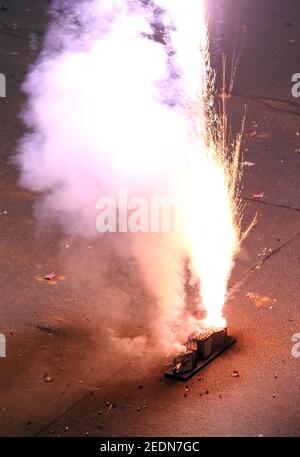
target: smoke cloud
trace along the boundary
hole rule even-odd
[[[203,116],[207,95],[207,42],[203,0],[89,0],[77,2],[62,0],[53,2],[52,15],[53,19],[46,37],[43,50],[22,87],[29,98],[23,117],[29,131],[21,141],[18,161],[21,171],[21,184],[41,194],[36,211],[39,218],[55,218],[67,232],[89,239],[101,236],[96,232],[97,200],[102,196],[118,198],[119,189],[126,189],[129,196],[159,197],[177,201],[187,187],[187,170],[196,165],[191,158],[200,145],[193,132],[205,129]],[[184,296],[183,257],[190,247],[181,233],[124,234],[122,244],[115,233],[114,251],[117,255],[135,258],[146,287],[155,298],[157,305],[151,317],[151,341],[163,351],[178,348],[178,344],[195,325],[194,319],[185,311]],[[197,204],[197,173],[192,175],[192,206]]]

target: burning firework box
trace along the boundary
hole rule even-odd
[[[227,335],[227,328],[218,328],[214,329],[209,329],[199,335],[193,335],[189,337],[186,345],[187,349],[185,352],[178,354],[173,360],[173,366],[172,370],[165,373],[166,377],[184,381],[186,381],[202,369],[225,351],[236,342],[235,338]]]
[[[196,367],[197,356],[197,352],[194,350],[185,350],[187,351],[177,354],[173,360],[173,366],[172,370],[175,375],[177,374],[190,372],[192,370]]]
[[[221,348],[226,344],[228,336],[227,333],[227,328],[213,328],[212,330],[211,328],[212,342],[212,349],[215,350]]]
[[[207,332],[196,335],[192,339],[192,341],[196,343],[198,360],[204,360],[211,356],[213,349],[213,341],[212,334]]]

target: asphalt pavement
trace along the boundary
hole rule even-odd
[[[257,215],[257,224],[244,243],[230,281],[232,293],[225,309],[230,333],[237,337],[238,343],[187,383],[174,382],[163,377],[164,363],[157,362],[148,367],[138,358],[119,355],[123,351],[107,346],[107,328],[112,322],[127,336],[142,334],[147,314],[144,309],[152,303],[135,268],[111,252],[111,239],[85,240],[64,234],[58,226],[38,223],[34,211],[37,195],[18,186],[18,172],[12,160],[19,140],[24,130],[19,114],[25,100],[19,88],[30,66],[36,59],[48,21],[45,0],[8,0],[7,9],[0,9],[0,71],[7,77],[7,97],[0,100],[1,147],[0,152],[0,332],[7,338],[7,358],[0,358],[0,436],[300,436],[300,359],[292,356],[292,336],[300,332],[300,188],[300,98],[291,97],[291,75],[300,71],[300,6],[298,0],[211,0],[210,26],[214,59],[218,63],[222,49],[227,52],[229,65],[232,54],[240,55],[232,94],[229,101],[229,120],[233,130],[237,132],[247,105],[245,131],[242,144],[243,159],[246,163],[243,179],[244,227]],[[40,278],[54,270],[58,281],[48,282]],[[126,317],[119,315],[120,302]]]

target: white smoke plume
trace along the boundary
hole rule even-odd
[[[66,1],[54,1],[52,24],[46,37],[43,51],[30,72],[24,86],[29,101],[24,116],[29,131],[21,142],[18,160],[21,170],[21,184],[41,194],[38,209],[39,217],[55,216],[67,231],[89,238],[97,235],[95,224],[97,215],[96,202],[103,195],[117,198],[120,189],[126,189],[129,196],[141,195],[149,198],[156,196],[175,200],[183,194],[182,186],[186,186],[187,169],[199,163],[191,160],[200,143],[193,132],[205,130],[205,111],[208,81],[207,48],[207,34],[203,0],[106,0]],[[145,282],[158,302],[157,315],[153,321],[152,330],[156,340],[169,346],[171,340],[175,346],[180,337],[176,333],[184,313],[184,286],[182,274],[183,257],[189,246],[182,234],[149,234],[128,235],[129,251],[137,258]],[[192,197],[193,204],[197,205],[197,176],[193,174]],[[192,318],[188,318],[180,329],[185,333]]]

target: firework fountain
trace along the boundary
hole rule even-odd
[[[183,335],[194,334],[203,336],[210,327],[225,328],[226,322],[223,313],[228,281],[239,244],[239,207],[237,194],[239,137],[228,147],[226,135],[225,93],[221,99],[221,113],[216,115],[215,104],[214,76],[210,66],[204,0],[92,0],[81,2],[55,1],[54,20],[46,37],[43,51],[24,84],[24,89],[28,96],[28,106],[23,115],[30,132],[22,139],[18,160],[22,173],[21,184],[41,194],[38,214],[56,216],[67,230],[89,238],[95,233],[95,204],[100,195],[117,196],[120,188],[126,188],[129,195],[162,195],[173,201],[183,202],[183,229],[178,233],[131,236],[130,246],[141,267],[145,280],[158,302],[158,312],[152,328],[161,343],[161,350],[182,348]],[[197,308],[205,307],[206,315],[205,321],[184,312],[184,281],[182,277],[182,259],[188,255],[192,275],[200,285]]]

